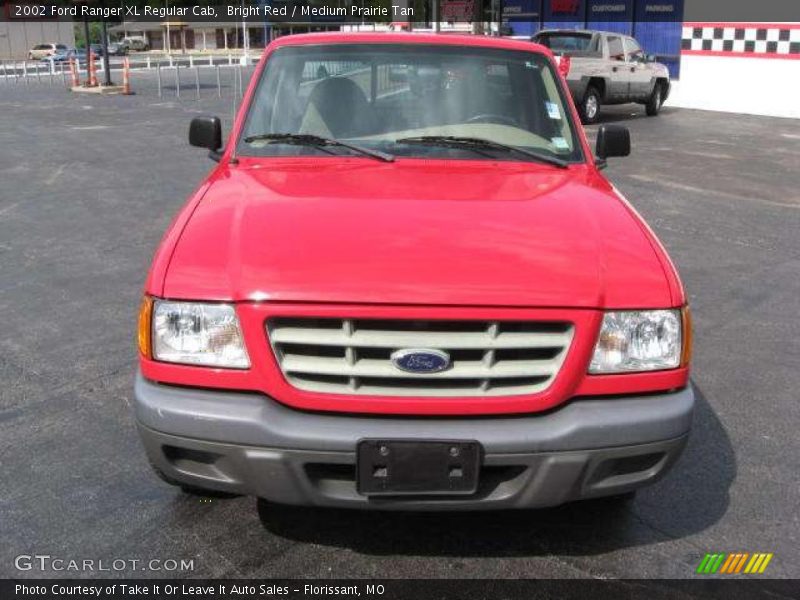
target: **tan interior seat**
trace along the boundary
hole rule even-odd
[[[320,81],[311,92],[299,129],[300,133],[304,133],[337,138],[348,138],[375,133],[372,107],[360,87],[351,80],[343,77],[332,77]]]

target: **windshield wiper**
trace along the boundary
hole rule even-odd
[[[269,143],[278,143],[307,146],[312,146],[322,148],[329,146],[336,146],[346,148],[360,154],[367,156],[386,162],[392,162],[396,158],[391,154],[376,150],[366,148],[336,139],[308,134],[276,133],[250,135],[244,138],[245,143],[251,143],[255,141],[265,141]]]
[[[483,149],[490,149],[516,153],[561,168],[567,168],[568,163],[562,159],[545,155],[529,150],[515,146],[477,137],[437,135],[427,135],[402,138],[395,140],[395,143],[404,144],[425,144],[465,148],[478,150]]]

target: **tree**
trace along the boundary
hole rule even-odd
[[[102,26],[100,22],[89,22],[89,31],[90,43],[101,43],[102,37]],[[82,22],[76,22],[74,25],[74,31],[76,43],[76,47],[81,49],[85,48],[85,38],[83,26]]]

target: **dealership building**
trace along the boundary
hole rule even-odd
[[[704,0],[503,0],[502,18],[508,32],[515,37],[526,38],[543,28],[578,29],[582,28],[618,32],[635,37],[646,51],[668,66],[674,82],[672,94],[668,104],[690,108],[800,118],[800,104],[796,101],[794,92],[800,77],[800,22],[777,18],[772,22],[761,22],[770,12],[770,1],[763,0],[758,7],[747,7],[743,2]],[[797,0],[782,0],[796,18],[800,17],[800,6]],[[772,13],[781,18],[788,10]],[[747,16],[759,22],[746,21]]]
[[[424,13],[416,16],[414,28],[432,28],[434,19],[440,21],[440,30],[470,30],[466,22],[474,15],[486,21],[501,22],[494,30],[524,40],[543,28],[604,30],[634,36],[647,53],[668,66],[674,84],[667,105],[692,108],[775,116],[800,118],[800,104],[795,99],[795,88],[800,78],[800,0],[760,0],[757,4],[747,0],[482,0],[427,0],[423,5]],[[125,22],[109,27],[110,34],[119,37],[131,35],[144,38],[151,49],[165,52],[226,51],[236,48],[261,48],[275,35],[338,28],[335,19],[318,18],[309,23],[271,23],[255,20],[228,23],[163,20],[144,22]],[[0,21],[0,59],[24,60],[30,47],[42,43],[74,43],[72,23],[67,21],[26,22],[10,20]],[[412,0],[393,0],[395,4],[420,5]],[[360,0],[338,0],[346,5]]]
[[[800,104],[794,100],[794,87],[800,79],[800,0],[762,0],[756,5],[746,0],[484,0],[484,21],[502,21],[501,33],[525,40],[543,28],[604,30],[634,36],[647,53],[668,66],[674,83],[667,105],[730,112],[800,118]],[[170,28],[167,22],[146,24],[140,34],[151,40],[153,48],[170,48],[214,50],[242,47],[260,48],[273,36],[312,30],[338,28],[323,17],[307,24],[273,24],[248,21],[245,28],[236,23],[181,23]],[[479,14],[478,0],[430,0],[424,4],[424,14],[418,16],[414,28],[432,28],[434,19],[441,21],[440,30],[462,30],[470,15]],[[410,0],[393,0],[415,6],[420,5]],[[123,24],[111,30],[121,31],[131,26]],[[339,0],[346,3],[356,0]]]

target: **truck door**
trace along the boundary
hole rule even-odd
[[[629,100],[641,100],[650,96],[652,84],[652,69],[646,61],[645,54],[637,42],[633,38],[627,37],[624,40],[626,59],[626,65],[629,70]]]
[[[619,102],[623,102],[627,99],[629,92],[629,82],[630,68],[625,59],[625,54],[622,37],[620,36],[609,35],[606,39],[607,47],[607,58],[609,85],[607,92],[608,100]]]

